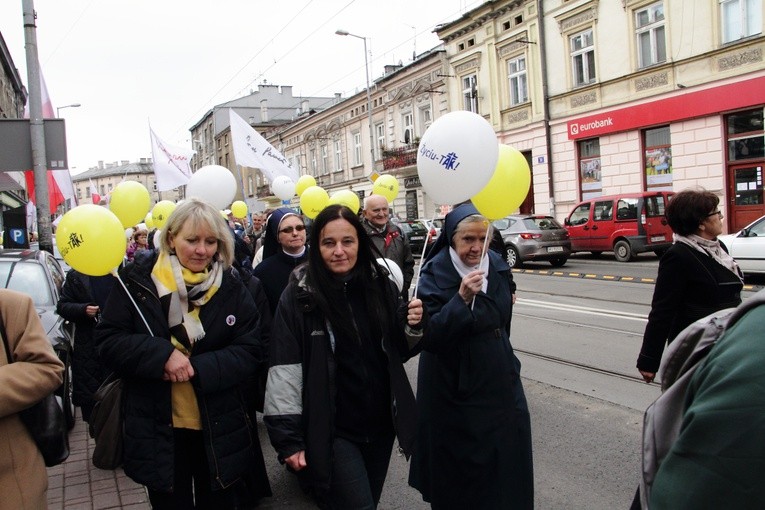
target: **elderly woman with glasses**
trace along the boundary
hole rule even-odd
[[[253,276],[257,277],[261,282],[269,302],[272,313],[274,313],[282,293],[286,287],[291,273],[296,267],[307,259],[306,240],[306,229],[303,219],[292,209],[284,207],[275,210],[268,218],[263,237],[263,260],[253,270]]]
[[[743,276],[737,264],[717,238],[723,232],[722,213],[719,209],[719,197],[713,193],[705,190],[688,189],[674,195],[667,206],[665,216],[674,233],[674,243],[661,258],[650,312],[637,365],[638,370],[646,382],[652,382],[659,367],[665,345],[673,340],[678,333],[695,321],[721,309],[738,306],[741,302],[740,293],[743,287]]]

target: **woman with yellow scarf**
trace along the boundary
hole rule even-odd
[[[96,334],[102,362],[124,380],[124,471],[134,480],[147,486],[152,508],[234,508],[236,487],[243,474],[257,465],[261,474],[260,496],[271,495],[253,418],[248,415],[241,389],[267,354],[267,346],[262,345],[258,331],[258,313],[252,297],[230,269],[234,252],[232,234],[219,212],[212,205],[197,199],[190,199],[178,204],[161,233],[159,250],[139,253],[134,261],[119,273],[126,287],[115,286],[104,309]]]

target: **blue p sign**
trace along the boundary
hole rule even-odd
[[[8,231],[13,242],[17,244],[26,244],[25,235],[25,230],[17,228],[12,228]]]

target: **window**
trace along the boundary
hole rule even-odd
[[[247,180],[248,186],[248,196],[252,197],[254,194],[254,181],[252,176],[250,175]]]
[[[594,221],[609,221],[613,219],[613,200],[607,200],[605,201],[596,201],[594,204],[594,213],[593,217]]]
[[[321,174],[324,175],[329,172],[329,163],[328,148],[326,144],[321,146]]]
[[[642,68],[666,61],[666,50],[664,18],[663,2],[657,2],[635,12],[635,19],[638,54],[638,66]]]
[[[586,224],[588,222],[590,213],[590,203],[589,202],[582,204],[574,209],[574,210],[569,217],[569,224],[573,226]]]
[[[419,122],[420,127],[419,130],[421,136],[432,123],[432,115],[431,106],[420,108],[420,124]]]
[[[729,161],[757,159],[765,158],[765,132],[763,129],[764,116],[762,107],[758,109],[735,113],[727,116],[727,135],[728,157]]]
[[[595,82],[595,61],[593,37],[593,31],[590,29],[575,35],[570,38],[570,47],[572,63],[573,81],[575,87],[589,84]]]
[[[617,220],[637,220],[638,198],[624,198],[618,200],[616,205],[617,211]]]
[[[316,153],[316,149],[311,149],[310,151],[311,171],[311,175],[315,176],[319,175],[318,172],[318,165]]]
[[[526,60],[525,56],[521,56],[508,61],[508,70],[510,93],[510,105],[514,106],[528,101],[528,88],[527,79]]]
[[[473,74],[462,78],[463,98],[463,109],[470,112],[478,113],[478,101],[477,82],[477,78],[475,74]]]
[[[362,149],[361,134],[362,133],[358,132],[353,133],[354,157],[354,166],[358,166],[362,164]]]
[[[726,43],[761,33],[762,11],[762,4],[761,0],[720,0],[722,32],[722,42]]]
[[[341,141],[336,139],[334,142],[334,171],[337,172],[342,171],[342,162]]]
[[[385,141],[384,124],[380,123],[375,125],[376,145],[376,159],[381,159],[382,155],[382,152],[385,148]]]
[[[410,111],[409,113],[405,113],[402,117],[403,133],[403,140],[404,144],[408,145],[414,142],[414,134],[413,115]]]
[[[665,190],[672,191],[672,184],[673,180],[672,169],[672,160],[670,134],[670,130],[668,126],[650,129],[644,131],[646,186],[648,190]]]
[[[578,143],[580,174],[580,182],[582,198],[584,200],[602,195],[602,186],[601,165],[599,139],[583,140]]]

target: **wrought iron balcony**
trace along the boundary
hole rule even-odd
[[[404,167],[414,165],[416,164],[417,156],[418,144],[410,144],[401,147],[390,149],[386,149],[382,151],[383,170],[390,170]]]

